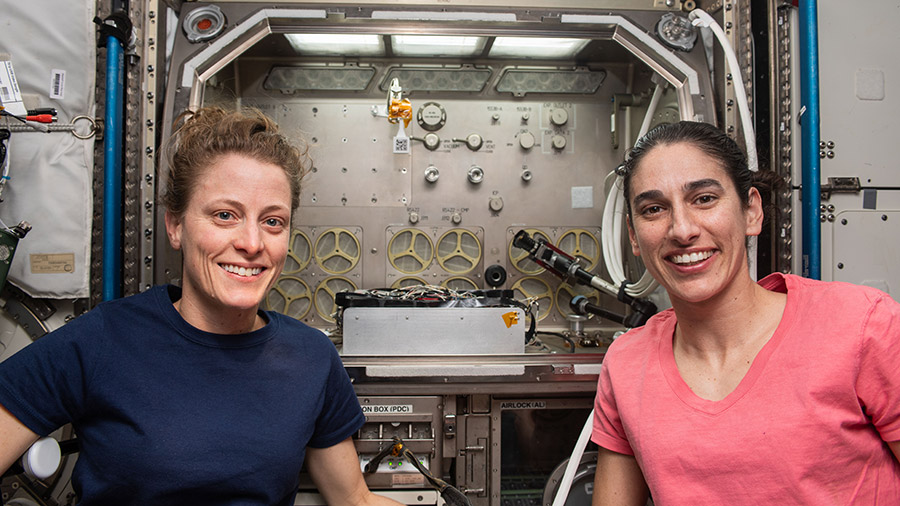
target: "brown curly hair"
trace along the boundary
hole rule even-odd
[[[307,147],[297,148],[280,133],[275,122],[256,109],[245,109],[241,111],[227,111],[218,107],[206,107],[193,111],[186,111],[176,118],[168,145],[169,163],[164,191],[160,201],[170,213],[178,217],[182,216],[187,207],[197,183],[204,172],[214,166],[220,157],[227,154],[236,154],[281,167],[288,178],[290,186],[292,213],[299,205],[300,182],[309,164]]]

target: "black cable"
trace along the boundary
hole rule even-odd
[[[4,109],[5,110],[0,110],[0,116],[4,116],[11,117],[18,120],[23,123],[27,124],[27,120]]]
[[[570,308],[578,314],[582,315],[593,314],[619,324],[625,324],[626,317],[591,303],[589,299],[582,295],[577,295],[570,300]]]
[[[424,476],[431,486],[439,492],[445,503],[451,506],[472,506],[470,500],[459,490],[431,474],[429,470],[423,466],[409,448],[403,445],[403,456]]]
[[[0,128],[0,167],[3,167],[7,154],[7,142],[11,135],[11,131],[5,128]]]
[[[395,436],[391,445],[384,448],[367,463],[364,469],[364,474],[370,474],[376,472],[378,467],[383,459],[388,455],[399,456],[399,452],[402,448],[402,443],[399,438]]]

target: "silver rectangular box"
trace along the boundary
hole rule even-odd
[[[343,355],[478,355],[523,353],[527,324],[523,309],[512,307],[429,308],[415,307],[406,308],[388,307],[348,307],[343,314]]]

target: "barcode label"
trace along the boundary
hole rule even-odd
[[[393,149],[393,153],[410,153],[410,138],[406,137],[396,136],[394,139]]]
[[[7,103],[12,101],[12,94],[9,88],[3,85],[0,85],[0,102]]]
[[[54,99],[64,99],[65,81],[66,71],[52,68],[51,73],[51,81],[49,98]]]

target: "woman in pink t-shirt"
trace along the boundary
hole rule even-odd
[[[607,354],[599,382],[592,439],[600,446],[593,505],[644,505],[650,492],[657,504],[900,504],[900,388],[896,365],[900,359],[900,306],[881,291],[845,284],[819,282],[776,273],[757,284],[749,274],[746,239],[759,234],[763,223],[763,195],[770,195],[777,178],[770,172],[752,173],[740,148],[725,133],[706,123],[683,122],[651,130],[630,152],[623,167],[629,236],[633,251],[666,290],[673,307],[615,341]]]

